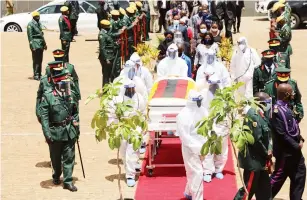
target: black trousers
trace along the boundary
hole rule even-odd
[[[33,69],[33,76],[39,78],[41,77],[42,65],[43,57],[43,53],[44,49],[36,49],[34,52],[32,49],[32,53]]]
[[[233,27],[234,25],[234,30],[238,30],[239,32],[241,22],[242,8],[242,7],[237,5],[236,8],[236,23],[234,23],[234,24]],[[236,25],[237,23],[237,27]]]
[[[99,58],[101,64],[102,70],[102,87],[106,84],[110,83],[112,80],[111,81],[113,62],[113,60],[110,60],[110,64],[107,63],[106,60]]]
[[[72,40],[73,38],[75,37],[73,36],[78,34],[77,28],[77,24],[78,18],[76,19],[70,19],[71,24],[72,36]]]
[[[232,35],[232,31],[231,31],[234,21],[235,20],[226,18],[224,19],[225,27],[225,34],[226,38],[230,38],[231,42],[233,42]]]
[[[246,200],[246,199],[250,200],[255,195],[257,200],[270,200],[272,199],[271,194],[271,188],[269,175],[267,171],[254,171],[244,170],[243,176],[245,184],[249,193],[249,195],[247,199],[246,197],[247,193],[246,195],[244,188],[243,187],[239,189],[235,197],[234,196],[234,200]]]
[[[305,160],[302,154],[298,156],[292,156],[286,157],[276,158],[275,170],[271,176],[272,196],[273,198],[277,195],[284,183],[289,176],[290,179],[290,200],[301,200],[304,190],[305,186],[306,174],[306,169]]]
[[[162,30],[162,25],[165,31],[167,30],[167,29],[165,17],[166,17],[167,9],[160,9],[159,11],[160,15],[159,20],[159,32],[163,31]]]
[[[53,179],[59,179],[62,173],[62,157],[63,159],[63,182],[68,185],[72,184],[72,177],[75,161],[75,144],[76,140],[74,138],[73,140],[65,141],[55,141],[49,145],[50,156],[52,164],[53,170],[53,176],[52,174]]]
[[[63,50],[65,51],[63,59],[64,62],[69,62],[69,55],[70,45],[70,41],[67,41],[61,40],[61,44],[62,50]]]

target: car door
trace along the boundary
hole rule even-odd
[[[80,3],[80,9],[79,18],[77,24],[77,29],[83,32],[97,32],[97,15],[95,11],[96,8],[92,5],[90,3],[83,1],[84,2]]]
[[[44,7],[38,10],[38,11],[40,14],[40,21],[45,28],[46,29],[50,30],[54,30],[58,31],[59,29],[58,24],[58,20],[61,14],[60,9],[62,5],[50,5],[45,7]]]
[[[301,22],[307,21],[307,1],[305,0],[303,2],[302,0],[302,5],[299,10],[299,14],[301,19]]]

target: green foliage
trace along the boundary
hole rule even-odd
[[[218,124],[220,126],[226,126],[229,131],[225,137],[229,136],[231,140],[235,145],[239,151],[244,152],[246,151],[246,146],[249,144],[254,144],[254,138],[250,129],[249,126],[246,125],[249,120],[247,117],[243,118],[240,114],[247,105],[255,108],[260,104],[253,98],[249,99],[243,98],[235,98],[235,92],[245,84],[241,82],[232,85],[223,89],[218,89],[215,93],[215,98],[211,101],[210,108],[210,112],[208,116],[197,123],[196,127],[198,127],[197,133],[207,138],[206,142],[203,146],[201,150],[201,155],[214,154],[221,154],[222,146],[223,136],[219,136],[215,133],[214,129],[214,124]]]
[[[91,128],[95,130],[95,136],[97,141],[100,142],[107,139],[109,146],[111,150],[115,149],[119,149],[120,145],[123,140],[133,145],[134,150],[140,148],[142,140],[142,133],[146,131],[148,126],[146,118],[143,113],[133,110],[133,106],[132,101],[124,101],[126,102],[116,100],[120,90],[120,87],[122,84],[120,79],[118,82],[108,84],[103,87],[103,89],[98,89],[95,94],[90,95],[86,101],[86,105],[87,104],[94,99],[99,99],[99,109],[95,113],[92,119],[91,124]]]

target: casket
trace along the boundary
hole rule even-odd
[[[164,78],[156,80],[153,86],[149,96],[148,103],[148,114],[149,122],[148,127],[149,131],[167,131],[176,130],[176,117],[183,107],[185,107],[188,94],[191,89],[196,89],[196,84],[193,79],[189,78],[177,77],[167,77],[169,78]]]

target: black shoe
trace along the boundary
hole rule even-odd
[[[237,29],[237,33],[240,33],[240,31],[241,30]]]
[[[77,191],[77,187],[72,184],[68,185],[69,184],[64,184],[63,190],[64,189],[66,189],[72,192],[76,192]]]
[[[53,182],[54,185],[60,185],[61,183],[60,179],[58,178],[54,178],[52,182]]]

